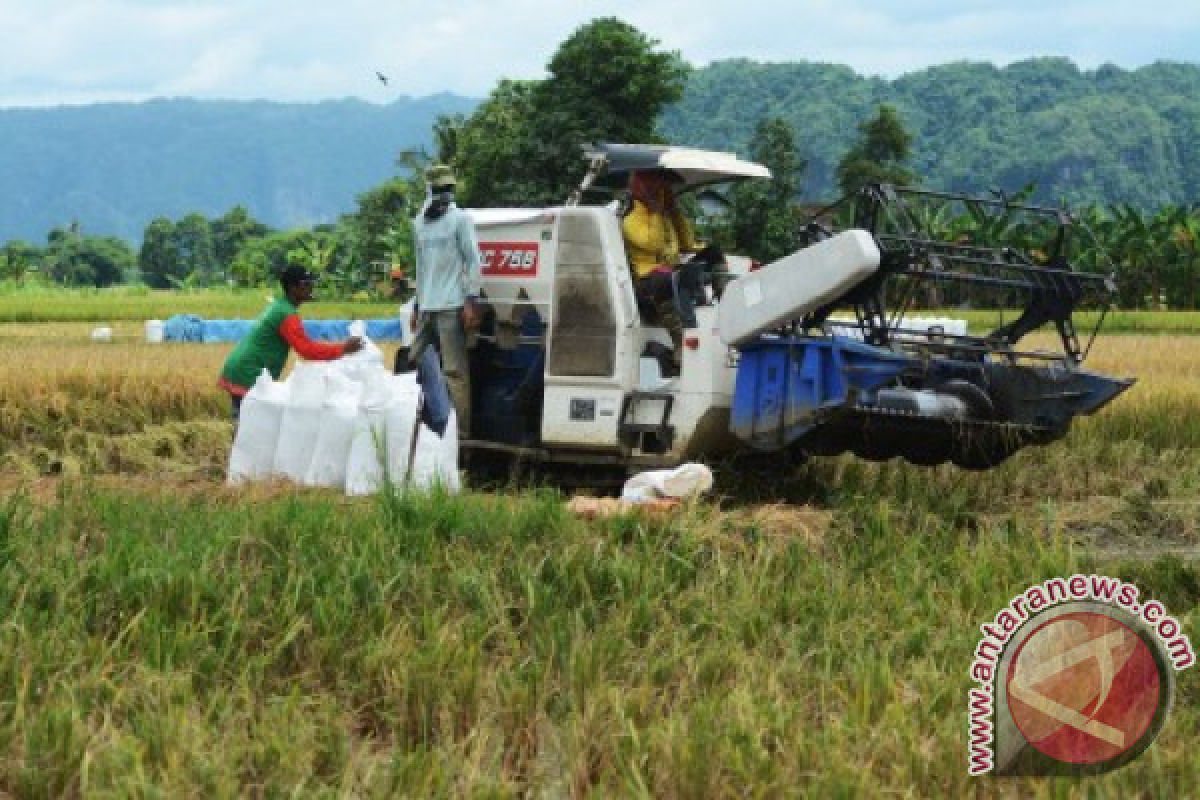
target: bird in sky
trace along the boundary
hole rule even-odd
[[[382,73],[376,70],[376,76],[381,83],[385,86],[389,85],[388,84],[388,78]]]

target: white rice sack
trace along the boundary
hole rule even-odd
[[[440,437],[424,424],[420,425],[412,468],[411,485],[422,490],[438,485],[450,492],[458,492],[461,488],[461,481],[458,471],[458,439],[456,413],[451,411],[444,436]]]
[[[328,369],[325,364],[318,362],[299,362],[289,378],[290,400],[282,416],[274,459],[273,473],[299,483],[304,481],[308,472],[319,433],[326,390]]]
[[[639,473],[628,479],[623,488],[622,497],[627,500],[638,502],[664,497],[671,498],[681,498],[704,493],[710,490],[713,484],[712,472],[707,466],[697,463],[686,463],[673,469],[656,470]]]
[[[382,371],[369,373],[364,385],[356,426],[347,461],[345,486],[348,495],[362,495],[374,493],[387,484],[404,485],[409,471],[409,462],[419,406],[420,394],[414,381],[400,380],[406,376],[392,376]]]
[[[327,392],[318,426],[319,430],[304,483],[313,486],[344,488],[349,456],[359,418],[362,384],[352,381],[335,371],[329,375]]]
[[[929,318],[922,321],[922,327],[926,332],[937,331],[947,335],[960,336],[966,336],[968,329],[967,320],[963,319],[947,318]]]
[[[232,485],[247,480],[267,479],[272,473],[282,417],[289,401],[289,389],[287,384],[273,381],[268,371],[264,369],[242,402],[237,430],[229,462],[228,481]]]
[[[899,328],[908,332],[898,334],[896,338],[902,341],[922,341],[944,335],[963,336],[967,334],[967,321],[963,319],[932,317],[903,317],[898,324]]]
[[[364,337],[362,349],[352,354],[345,356],[330,363],[349,379],[360,382],[364,382],[369,372],[384,369],[384,360],[382,350],[371,340]]]
[[[363,382],[371,372],[385,370],[382,350],[370,339],[365,334],[366,326],[364,321],[356,320],[350,324],[349,329],[351,336],[359,336],[363,342],[363,347],[358,351],[330,363],[339,371],[352,380]]]

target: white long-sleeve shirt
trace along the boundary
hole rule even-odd
[[[479,294],[481,261],[473,222],[466,213],[452,203],[443,215],[431,221],[420,215],[414,220],[416,258],[416,298],[421,312],[462,308],[467,296]]]

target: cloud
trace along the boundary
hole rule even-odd
[[[694,61],[705,62],[720,58],[747,57],[771,61],[806,60],[848,64],[861,72],[892,77],[931,65],[961,60],[992,61],[1002,65],[1033,56],[1056,55],[1069,56],[1086,68],[1110,61],[1132,68],[1164,58],[1195,61],[1200,55],[1200,4],[1161,1],[1135,4],[1105,0],[1011,1],[1003,4],[972,0],[950,4],[941,0],[870,1],[866,0],[814,0],[787,6],[764,0],[741,0],[736,17],[710,19],[706,30],[690,36],[685,52]]]
[[[1161,59],[1200,61],[1200,5],[1191,0],[1149,0],[1136,4],[1111,0],[1011,0],[1003,5],[985,0],[739,0],[681,0],[551,3],[540,0],[459,0],[452,4],[380,3],[376,0],[209,0],[58,0],[51,2],[0,0],[0,106],[35,105],[172,96],[306,100],[353,96],[384,103],[399,93],[417,95],[443,91],[482,96],[501,78],[538,78],[554,49],[571,31],[595,16],[619,16],[697,64],[735,56],[767,61],[806,60],[848,64],[860,72],[892,77],[930,65],[957,60],[990,60],[1001,64],[1036,55],[1065,55],[1087,68],[1109,61],[1130,68]],[[390,76],[388,88],[374,79],[375,69]]]

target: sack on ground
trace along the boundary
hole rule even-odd
[[[234,484],[247,480],[260,480],[269,478],[273,470],[280,426],[284,412],[288,405],[289,393],[287,384],[275,382],[265,368],[242,402],[236,435],[230,458],[228,482]]]
[[[661,498],[684,498],[709,491],[714,483],[711,471],[707,466],[697,463],[686,463],[673,469],[656,470],[639,473],[628,479],[624,486],[622,494],[623,499],[639,502]]]
[[[328,369],[321,362],[300,362],[296,366],[288,382],[290,389],[289,403],[283,413],[279,429],[278,441],[274,461],[274,474],[299,483],[304,481],[308,472],[319,433],[326,391]]]
[[[411,376],[390,376],[385,373],[375,373],[364,385],[362,402],[347,460],[345,488],[348,495],[373,494],[388,485],[403,486],[408,476],[420,394]]]
[[[416,449],[412,466],[410,485],[416,488],[427,489],[437,486],[454,493],[461,489],[458,471],[458,438],[456,414],[450,410],[444,435],[440,437],[426,425],[421,424],[417,438]]]
[[[371,494],[389,485],[427,488],[436,484],[454,492],[460,488],[457,454],[458,436],[452,412],[448,410],[445,434],[439,437],[419,420],[423,394],[414,374],[392,375],[383,369],[381,356],[349,369],[338,368],[337,363],[299,363],[285,382],[274,382],[265,370],[245,399],[230,459],[229,483],[266,479],[274,475],[306,485],[340,488],[352,495]]]
[[[347,465],[358,419],[362,384],[351,380],[337,372],[330,372],[327,391],[318,426],[319,430],[308,471],[302,482],[312,486],[341,488],[345,486]]]

